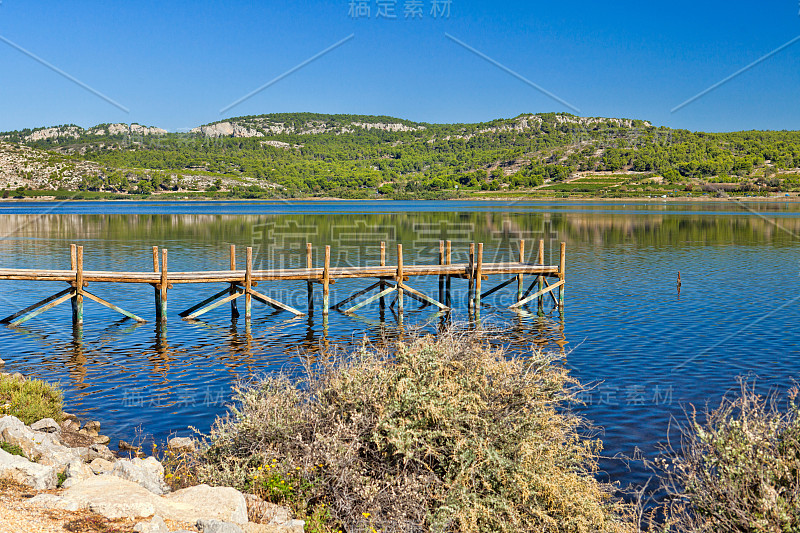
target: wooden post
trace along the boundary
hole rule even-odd
[[[156,342],[156,347],[160,356],[167,358],[169,358],[169,346],[167,343],[167,324],[157,321],[156,324],[155,338]]]
[[[483,253],[483,243],[478,243],[477,260],[477,264],[475,276],[475,309],[476,315],[479,314],[480,310],[482,275]]]
[[[379,320],[382,325],[385,320],[385,297],[381,296],[379,299]],[[380,246],[380,266],[386,266],[386,243],[383,241],[381,241]],[[379,293],[383,295],[383,292],[386,288],[386,284],[381,278],[379,285]]]
[[[380,266],[386,266],[386,244],[383,240],[380,245]],[[381,310],[385,310],[385,299],[382,295],[379,300],[379,306]],[[379,292],[382,293],[386,288],[385,282],[381,280],[379,287]]]
[[[441,266],[445,264],[445,248],[444,241],[440,239],[439,246],[439,265]],[[438,298],[440,302],[444,302],[444,276],[440,274],[439,279],[439,296]]]
[[[162,322],[166,322],[167,318],[167,305],[168,275],[167,277],[168,267],[167,263],[168,259],[168,249],[162,249],[161,273],[160,292],[160,318]]]
[[[230,248],[230,270],[235,272],[236,268],[236,260],[235,245],[231,243]],[[240,315],[238,311],[237,299],[232,299],[230,303],[231,310],[231,314],[232,318],[238,318]],[[229,295],[234,295],[236,292],[236,284],[231,282],[229,293]]]
[[[559,281],[565,281],[565,257],[566,243],[561,241],[560,248],[559,275]],[[559,308],[563,311],[564,301],[565,283],[562,283],[559,289]]]
[[[539,265],[544,265],[544,239],[540,239],[539,242],[537,257],[537,261]],[[542,294],[538,300],[538,311],[541,316],[544,312],[543,307],[544,295]],[[544,284],[545,282],[543,274],[539,274],[539,285],[538,292],[542,292],[544,289]]]
[[[397,289],[398,315],[402,316],[403,312],[403,290],[402,286],[403,282],[403,259],[402,244],[397,243],[397,248],[398,261],[397,272],[397,283],[396,281]]]
[[[470,310],[473,308],[474,290],[474,266],[475,244],[470,242],[469,252],[468,281],[469,279],[468,302],[468,307]]]
[[[313,315],[314,302],[313,287],[313,282],[309,280],[307,283],[307,311],[309,316]],[[306,269],[313,269],[313,256],[312,243],[306,243]]]
[[[519,273],[517,279],[518,283],[517,294],[517,301],[521,300],[523,291],[524,277],[522,273]],[[519,244],[519,263],[525,263],[525,243],[524,239],[520,239]]]
[[[249,321],[251,318],[252,297],[250,292],[252,284],[252,247],[246,247],[246,257],[245,288],[245,320]]]
[[[160,292],[160,287],[156,284],[154,284],[154,303],[156,311],[156,318],[158,321],[161,317]],[[157,245],[152,247],[153,263],[153,272],[157,274],[160,270],[158,252],[159,249]]]
[[[77,271],[77,244],[70,244],[71,271]],[[73,297],[71,300],[72,313],[73,317],[73,322],[75,322],[74,317],[78,316],[77,315],[77,298]],[[76,283],[71,283],[71,285],[74,289],[76,287]]]
[[[77,246],[76,255],[76,280],[75,282],[76,292],[74,297],[75,301],[75,305],[73,309],[73,325],[78,326],[83,325],[83,246]]]
[[[323,315],[327,316],[329,312],[329,296],[330,274],[330,257],[331,253],[330,246],[326,244],[324,257],[323,280]]]
[[[452,307],[451,292],[451,277],[448,275],[446,278],[445,288],[446,292],[446,301],[444,302],[447,307]],[[450,240],[446,240],[446,264],[450,266],[452,257],[451,253],[452,249]]]
[[[540,239],[539,242],[537,257],[537,263],[540,265],[544,265],[544,239]],[[544,281],[540,280],[539,284],[541,289],[543,287]]]

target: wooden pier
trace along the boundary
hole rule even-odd
[[[559,309],[563,311],[565,276],[565,243],[561,243],[559,265],[544,265],[544,241],[539,239],[536,263],[526,262],[525,240],[520,240],[517,262],[483,263],[483,243],[471,244],[467,263],[453,263],[451,241],[440,241],[438,264],[420,265],[404,264],[402,244],[397,244],[396,265],[387,264],[386,243],[381,243],[380,264],[376,266],[338,267],[330,266],[331,248],[325,245],[323,266],[314,266],[312,244],[306,244],[306,268],[254,270],[252,248],[246,247],[245,269],[237,269],[235,245],[230,246],[230,269],[218,271],[169,272],[168,267],[168,250],[153,246],[153,271],[123,272],[84,270],[84,246],[70,245],[70,270],[0,269],[0,280],[48,281],[68,283],[68,287],[5,318],[0,322],[17,326],[69,300],[72,304],[73,324],[79,326],[83,323],[83,306],[86,298],[139,322],[145,320],[86,290],[91,283],[130,283],[151,285],[154,290],[156,320],[166,322],[168,293],[177,284],[221,284],[223,289],[179,314],[184,320],[192,320],[229,302],[233,318],[240,316],[237,300],[244,296],[245,320],[251,320],[253,300],[296,315],[314,314],[314,285],[322,285],[322,314],[326,317],[331,309],[349,314],[377,301],[383,310],[387,297],[394,294],[398,314],[402,316],[405,297],[419,301],[424,306],[433,306],[446,313],[452,307],[451,280],[467,280],[469,289],[468,304],[471,313],[479,313],[484,298],[516,282],[515,301],[509,309],[519,309],[537,299],[540,311],[547,294]],[[307,309],[302,311],[255,290],[260,282],[306,281]],[[334,305],[330,305],[330,287],[337,279],[376,279],[370,286],[359,290]],[[412,287],[408,282],[413,278],[436,276],[439,282],[438,299],[426,294]],[[496,286],[482,293],[482,281],[488,281],[490,275],[508,277]],[[524,291],[525,276],[532,276],[529,287]]]

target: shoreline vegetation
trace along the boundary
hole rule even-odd
[[[800,131],[693,132],[654,126],[643,120],[575,116],[563,113],[528,114],[476,124],[426,124],[391,117],[302,113],[275,113],[227,119],[179,133],[133,124],[102,124],[88,129],[67,125],[0,133],[0,198],[51,197],[55,200],[82,199],[253,199],[276,200],[341,199],[436,200],[459,199],[527,200],[675,198],[686,199],[726,198],[797,198],[800,193]]]
[[[323,531],[445,532],[636,531],[628,517],[632,509],[613,497],[614,487],[594,479],[601,442],[580,436],[586,422],[570,411],[559,409],[570,402],[577,382],[553,358],[538,351],[512,357],[474,333],[446,332],[398,345],[393,352],[364,345],[348,354],[327,354],[308,364],[299,379],[278,375],[236,389],[236,408],[214,425],[192,469],[200,482],[221,481],[241,489],[254,488],[261,496],[303,511],[305,516],[318,517]]]
[[[788,408],[782,409],[778,398],[757,396],[751,379],[742,380],[738,393],[726,397],[717,409],[689,415],[681,427],[681,447],[667,448],[652,466],[665,498],[645,510],[640,500],[622,499],[619,485],[599,482],[595,476],[602,445],[588,422],[570,410],[581,388],[557,356],[536,351],[513,357],[479,333],[450,330],[398,344],[393,350],[377,349],[364,342],[346,352],[329,351],[307,360],[298,375],[273,374],[238,385],[228,415],[218,418],[208,434],[172,439],[145,460],[141,448],[127,448],[133,460],[92,461],[92,468],[113,468],[114,476],[69,462],[59,479],[59,486],[30,499],[63,511],[60,524],[81,525],[83,532],[129,531],[137,521],[136,531],[168,532],[189,516],[173,504],[203,492],[203,506],[225,507],[212,498],[232,497],[246,503],[247,515],[233,531],[252,533],[305,531],[313,533],[579,531],[680,533],[684,532],[797,531],[800,524],[800,411],[796,404],[797,388],[789,392]],[[29,469],[54,468],[25,435],[47,426],[40,421],[28,428],[11,416],[0,416],[0,479],[10,459],[26,462]],[[29,421],[43,413],[60,417],[60,392],[38,381],[25,389],[43,408],[25,415]],[[31,493],[31,488],[0,480],[0,499],[8,497],[33,520],[42,519],[20,494]],[[20,390],[27,381],[8,374],[0,376],[0,391]],[[109,511],[120,496],[128,494],[123,516]],[[21,404],[5,400],[6,415],[15,415]],[[148,499],[149,509],[130,502],[131,494]],[[219,531],[200,519],[195,527],[202,532]]]
[[[605,202],[610,203],[622,201],[639,203],[672,202],[724,202],[732,200],[750,202],[769,202],[792,203],[800,202],[800,194],[779,194],[781,195],[745,196],[728,195],[722,196],[663,196],[641,197],[629,196],[607,197],[577,196],[527,196],[523,195],[513,196],[473,196],[432,199],[416,199],[398,200],[383,198],[372,198],[368,200],[388,203],[404,201],[472,201],[477,203],[484,202]],[[192,196],[156,194],[150,195],[128,195],[102,194],[89,196],[78,194],[71,196],[53,195],[52,191],[27,191],[23,194],[0,199],[0,203],[39,202],[74,202],[97,201],[132,202],[173,202],[177,203],[188,202],[269,202],[293,203],[314,202],[350,202],[363,201],[346,198],[328,197],[316,197],[280,198],[271,197],[207,196],[200,194]]]
[[[290,510],[241,493],[230,487],[195,484],[180,490],[171,490],[161,461],[175,453],[186,453],[195,447],[191,438],[172,438],[166,445],[166,452],[159,453],[155,444],[149,457],[138,447],[120,441],[118,451],[114,452],[102,443],[109,440],[98,435],[100,422],[87,422],[82,426],[76,417],[62,411],[62,394],[58,387],[39,380],[28,379],[20,374],[0,373],[0,531],[55,533],[66,531],[85,533],[171,533],[303,533],[304,521],[294,519]]]

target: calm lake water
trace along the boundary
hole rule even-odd
[[[313,242],[318,265],[323,245],[332,245],[334,265],[376,263],[381,239],[387,242],[389,263],[394,263],[396,242],[403,243],[406,264],[436,262],[440,238],[453,241],[454,261],[465,260],[469,242],[484,242],[486,261],[516,258],[518,238],[527,239],[529,252],[535,254],[534,240],[546,239],[546,262],[557,265],[559,241],[567,241],[566,305],[563,320],[547,301],[544,317],[507,311],[512,291],[502,291],[487,299],[481,316],[484,326],[507,330],[502,339],[521,351],[533,344],[562,353],[576,378],[595,387],[584,395],[583,413],[600,428],[608,457],[602,466],[610,478],[624,483],[644,481],[648,473],[636,462],[629,467],[615,455],[634,455],[638,447],[649,457],[666,438],[671,417],[682,418],[685,406],[716,404],[725,393],[735,389],[737,375],[757,374],[760,391],[787,390],[800,373],[800,304],[799,205],[784,203],[654,203],[282,202],[136,202],[0,203],[0,262],[3,267],[69,268],[69,243],[84,245],[86,269],[151,270],[153,244],[169,248],[169,270],[228,269],[228,244],[239,245],[239,264],[243,266],[245,245],[254,245],[256,269],[305,264],[305,242]],[[320,316],[294,318],[255,303],[252,324],[232,320],[226,305],[189,324],[176,314],[221,289],[207,285],[179,285],[169,292],[169,321],[163,329],[154,323],[153,290],[148,286],[92,284],[89,290],[150,321],[139,326],[88,300],[85,305],[85,325],[79,333],[71,328],[69,303],[15,328],[0,327],[0,357],[6,360],[6,369],[62,383],[68,410],[101,422],[114,443],[142,434],[162,441],[171,434],[188,434],[188,425],[206,432],[216,416],[224,412],[234,382],[273,371],[294,369],[301,357],[325,345],[395,338],[415,328],[434,331],[439,323],[430,310],[408,302],[402,328],[388,310],[383,324],[376,306],[365,307],[353,318],[333,311],[325,327]],[[5,316],[62,289],[62,284],[1,281],[0,309]],[[305,310],[305,283],[260,283],[258,290]],[[466,281],[454,280],[454,321],[466,322]],[[333,303],[371,282],[342,280],[331,287]],[[438,283],[434,278],[408,282],[413,286],[435,296]],[[683,279],[680,294],[675,287],[679,270]]]

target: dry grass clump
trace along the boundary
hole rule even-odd
[[[562,407],[572,398],[566,389],[576,384],[565,369],[540,352],[513,358],[477,338],[446,333],[437,338],[420,338],[389,353],[362,348],[349,356],[317,360],[300,380],[278,375],[236,389],[237,405],[214,425],[196,469],[198,481],[237,486],[277,503],[288,503],[299,515],[310,519],[307,530],[336,531],[539,532],[635,531],[626,506],[611,499],[611,488],[593,478],[601,443],[581,437],[582,420]]]
[[[10,375],[0,375],[0,416],[7,415],[12,415],[29,425],[43,418],[51,418],[59,422],[63,420],[63,395],[59,388],[44,381],[32,379],[18,379]]]
[[[197,477],[197,464],[203,460],[197,453],[189,451],[175,451],[168,448],[157,454],[154,449],[153,456],[158,456],[163,464],[165,471],[165,480],[171,490],[178,490],[199,484]]]
[[[733,398],[725,398],[717,409],[705,414],[706,421],[701,424],[694,413],[681,429],[682,441],[680,451],[670,450],[663,461],[665,487],[671,498],[667,506],[665,530],[684,532],[800,532],[800,413],[795,401],[798,390],[791,391],[788,411],[777,408],[775,397],[765,398],[755,393],[752,383],[743,378],[739,395]]]
[[[104,517],[95,515],[76,519],[66,522],[63,526],[64,530],[71,533],[127,533],[133,531],[129,520],[121,519],[112,520]]]

